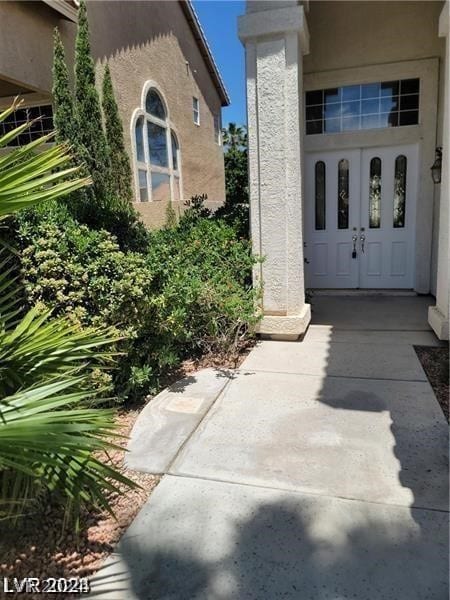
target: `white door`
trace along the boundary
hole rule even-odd
[[[403,146],[311,153],[306,156],[305,237],[305,269],[307,288],[414,288],[414,238],[417,185],[418,145]]]

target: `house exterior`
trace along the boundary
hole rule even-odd
[[[167,1],[121,1],[87,2],[92,52],[96,65],[99,85],[102,79],[105,65],[109,64],[134,176],[135,204],[147,226],[156,227],[165,223],[167,204],[170,198],[176,211],[183,210],[185,200],[196,194],[207,194],[212,207],[223,202],[225,194],[223,150],[221,143],[221,107],[229,104],[229,98],[193,7],[188,0]],[[20,94],[24,99],[30,115],[43,117],[39,133],[52,129],[52,75],[53,29],[58,26],[65,46],[67,60],[72,71],[77,14],[77,3],[60,0],[0,2],[0,21],[3,27],[0,42],[0,106],[8,106],[14,96]]]
[[[246,52],[251,224],[254,251],[266,259],[254,269],[254,281],[263,284],[261,335],[295,340],[304,333],[310,320],[310,306],[305,300],[305,289],[336,289],[397,290],[436,295],[436,305],[429,309],[429,323],[440,339],[448,339],[449,290],[449,190],[450,122],[449,1],[278,1],[247,1],[246,14],[239,18],[238,31]]]

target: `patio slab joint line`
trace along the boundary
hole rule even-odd
[[[390,381],[402,383],[426,383],[430,386],[428,378],[422,379],[415,379],[387,378],[347,375],[331,375],[327,374],[325,375],[318,373],[311,373],[296,371],[273,371],[254,368],[238,368],[237,371],[243,373],[248,372],[263,373],[275,375],[279,374],[282,375],[290,375],[312,377],[317,377],[333,379],[356,379],[374,381]]]
[[[215,405],[218,400],[225,392],[232,381],[233,377],[231,376],[223,387],[211,403],[209,407],[204,414],[197,424],[180,446],[170,462],[167,467],[166,474],[170,474],[170,471],[174,463],[178,457],[192,437],[196,432],[212,409]],[[237,372],[237,368],[229,371],[233,374]]]
[[[175,478],[191,479],[201,481],[226,484],[236,486],[240,486],[259,489],[276,491],[303,496],[308,496],[330,499],[342,500],[346,501],[379,506],[391,507],[408,510],[419,510],[446,514],[450,514],[450,509],[446,510],[438,508],[414,505],[408,505],[395,503],[379,502],[371,500],[340,495],[332,495],[324,493],[315,493],[310,491],[267,485],[237,481],[220,478],[215,478],[180,472],[175,473],[167,472],[166,475]]]

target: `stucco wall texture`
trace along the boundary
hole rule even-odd
[[[206,193],[211,204],[216,206],[225,199],[223,148],[214,141],[214,115],[221,115],[221,101],[188,22],[178,2],[152,1],[90,1],[88,5],[92,52],[96,62],[97,80],[100,87],[106,63],[110,66],[114,89],[123,124],[126,147],[132,157],[130,128],[133,111],[140,107],[143,86],[148,79],[156,82],[167,100],[170,120],[177,135],[180,147],[183,190],[183,201],[173,203],[176,211],[183,211],[184,201],[193,195]],[[47,92],[51,91],[52,38],[54,26],[60,27],[68,61],[72,71],[75,24],[60,18],[57,13],[41,2],[0,2],[0,20],[3,32],[0,44],[0,77],[17,82],[23,82],[36,91]],[[147,225],[157,227],[165,223],[167,202],[136,202],[135,205]],[[193,95],[200,100],[200,127],[193,123],[192,101]]]
[[[151,1],[123,1],[88,2],[88,13],[91,26],[92,50],[97,60],[97,75],[101,81],[105,63],[109,63],[115,91],[123,123],[127,149],[131,152],[131,138],[130,125],[133,111],[140,106],[142,89],[146,81],[151,80],[156,82],[167,100],[170,117],[178,137],[180,148],[184,200],[195,194],[207,193],[210,202],[218,203],[224,201],[224,168],[222,147],[214,142],[214,114],[219,115],[221,111],[221,100],[208,72],[195,39],[178,2]],[[161,226],[165,221],[167,204],[162,202],[137,203],[136,208],[141,212],[144,222],[151,226]],[[193,96],[200,99],[200,126],[195,125],[193,120],[192,101]],[[175,210],[183,210],[184,201],[174,203]]]
[[[401,1],[330,1],[314,0],[309,3],[309,10],[306,15],[310,34],[310,53],[303,60],[305,74],[310,74],[398,62],[405,62],[434,57],[438,58],[440,62],[439,88],[437,102],[437,131],[426,131],[425,135],[433,140],[434,145],[442,145],[444,102],[443,93],[444,89],[445,43],[438,35],[439,16],[444,4],[443,0]],[[430,198],[434,206],[431,269],[431,292],[436,292],[440,186],[434,186],[434,198]],[[421,110],[435,110],[435,108],[421,107]]]

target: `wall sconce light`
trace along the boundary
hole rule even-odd
[[[435,151],[435,160],[431,168],[431,172],[432,178],[434,183],[437,184],[441,183],[442,161],[442,147],[437,147]]]

